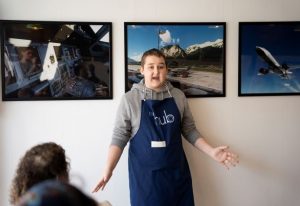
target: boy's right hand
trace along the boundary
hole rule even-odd
[[[92,192],[94,193],[99,191],[100,188],[102,191],[111,177],[112,176],[112,172],[110,170],[106,169],[105,170],[102,177],[97,185]]]
[[[93,191],[93,193],[99,191],[99,189],[103,190],[107,183],[110,179],[112,175],[114,169],[117,163],[121,156],[123,150],[118,146],[112,145],[111,145],[109,149],[108,159],[102,177],[97,185]]]

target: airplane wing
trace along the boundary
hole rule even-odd
[[[300,69],[300,65],[288,65],[288,70],[291,70]]]

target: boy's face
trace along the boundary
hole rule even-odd
[[[145,60],[145,62],[144,66],[142,66],[140,70],[142,72],[140,73],[144,75],[145,83],[145,85],[146,87],[156,91],[159,91],[161,87],[165,83],[167,75],[167,69],[165,61],[163,57],[151,56],[147,56]]]

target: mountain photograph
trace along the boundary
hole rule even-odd
[[[143,77],[139,73],[139,69],[142,54],[149,49],[156,48],[163,52],[166,58],[166,62],[169,69],[168,76],[168,80],[176,87],[180,89],[185,93],[187,97],[196,97],[225,96],[225,91],[224,84],[225,78],[225,43],[225,23],[173,23],[169,24],[143,23],[125,23],[126,71],[127,76],[126,91],[130,89],[133,84],[139,82]]]

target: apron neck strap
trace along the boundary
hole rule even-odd
[[[146,98],[146,91],[147,93],[145,84],[144,82],[143,87],[143,99],[145,102]],[[169,87],[167,83],[164,84],[164,85],[167,90],[170,97],[173,97],[169,89]],[[151,89],[151,98],[153,98],[153,92]],[[163,91],[162,94],[163,96]]]

